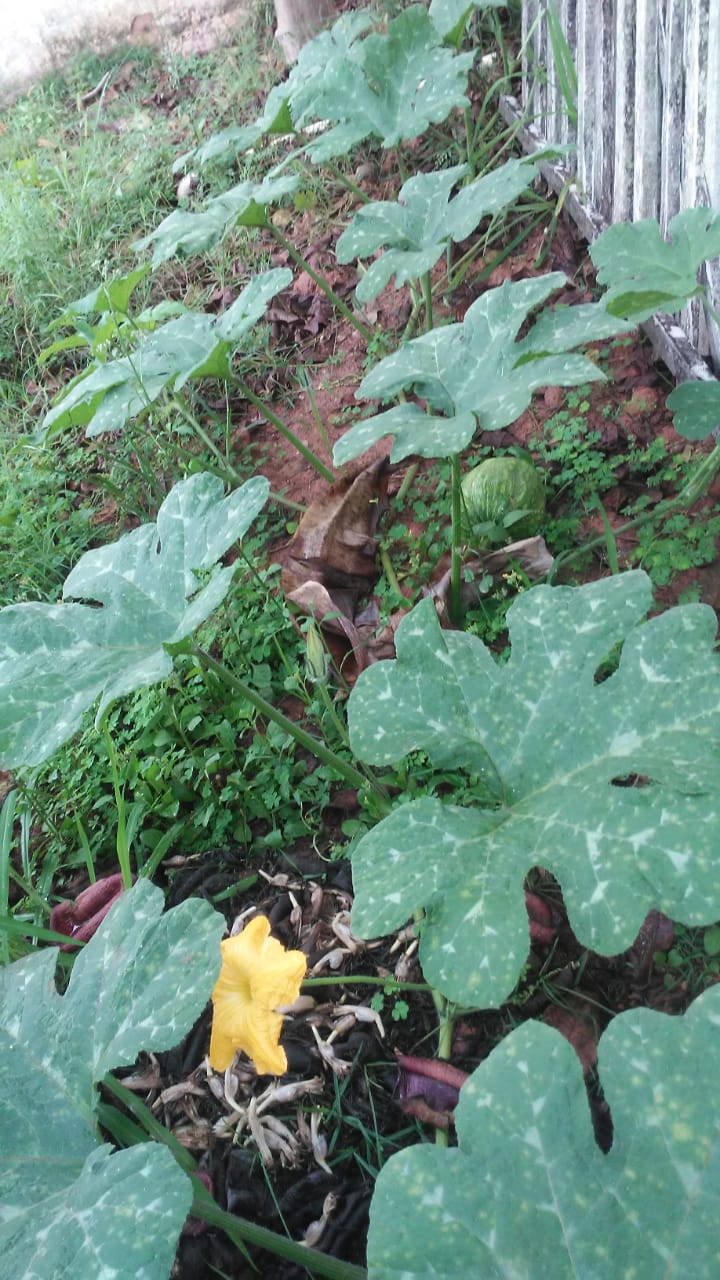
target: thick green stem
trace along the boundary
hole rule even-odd
[[[438,991],[433,991],[433,997],[438,1014],[439,1021],[438,1040],[438,1059],[446,1061],[450,1059],[452,1044],[452,1036],[454,1024],[454,1016],[453,1007]],[[435,1144],[442,1147],[448,1147],[448,1129],[437,1126],[435,1133]]]
[[[358,319],[331,287],[308,263],[291,242],[287,240],[273,224],[269,222],[268,229],[296,263],[304,269],[310,277],[325,294],[338,311],[351,323],[366,343],[370,343],[374,336],[370,330],[364,325]]]
[[[450,619],[454,626],[459,626],[461,621],[461,568],[462,564],[461,549],[461,534],[462,500],[460,484],[460,456],[456,454],[451,457],[451,568],[450,591]]]
[[[390,587],[399,597],[403,596],[402,590],[387,549],[382,543],[379,548],[379,553],[381,565]]]
[[[202,667],[212,672],[233,691],[243,697],[265,718],[276,724],[318,759],[330,767],[353,787],[362,788],[370,785],[385,813],[389,812],[390,806],[382,786],[374,779],[367,777],[351,764],[343,759],[285,715],[253,689],[200,648],[193,645],[190,650]]]
[[[333,484],[336,479],[335,475],[295,434],[290,428],[286,426],[276,414],[264,404],[262,400],[256,396],[242,379],[232,376],[232,383],[250,403],[254,405],[263,415],[283,436],[314,468],[328,483]]]
[[[127,836],[125,802],[124,791],[121,785],[117,756],[108,726],[106,709],[102,721],[102,729],[107,750],[110,761],[117,815],[116,850],[124,889],[129,889],[132,885],[132,875],[130,865],[130,856]]]
[[[323,165],[333,176],[338,182],[354,195],[359,200],[363,203],[369,203],[371,199],[354,181],[344,174],[331,162],[326,160]]]
[[[433,327],[433,313],[432,288],[430,272],[428,271],[422,274],[421,281],[426,321],[426,329],[429,333]]]
[[[361,1267],[338,1259],[296,1242],[220,1208],[201,1184],[194,1188],[192,1215],[224,1231],[232,1240],[254,1245],[307,1269],[313,1275],[323,1277],[327,1280],[367,1280],[367,1272]]]
[[[472,114],[469,106],[464,108],[464,119],[466,138],[466,160],[469,170],[469,181],[473,180],[475,176],[475,169],[473,147],[473,127]]]
[[[183,418],[214,457],[224,472],[225,478],[229,478],[232,482],[237,483],[241,478],[239,474],[227,460],[208,434],[184,404],[179,394],[175,392],[172,397],[174,405]]]
[[[416,461],[410,464],[401,484],[396,496],[396,500],[401,503],[405,500],[413,484],[419,468],[419,463]]]
[[[339,1260],[296,1242],[220,1208],[207,1188],[196,1178],[192,1178],[198,1168],[191,1154],[185,1150],[172,1133],[155,1118],[145,1103],[110,1074],[103,1078],[103,1087],[117,1099],[135,1119],[150,1138],[166,1146],[186,1174],[192,1179],[193,1193],[192,1215],[224,1231],[236,1246],[247,1256],[246,1245],[251,1244],[306,1268],[311,1274],[324,1277],[328,1280],[367,1280],[367,1273],[363,1268]],[[105,1123],[110,1114],[109,1110],[104,1113]]]

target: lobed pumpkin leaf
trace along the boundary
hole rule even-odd
[[[533,1280],[632,1275],[639,1280],[685,1276],[712,1277],[720,1267],[717,1203],[720,1196],[720,1123],[708,1100],[714,1093],[716,1040],[720,1023],[720,992],[716,986],[699,997],[683,1017],[673,1018],[648,1010],[631,1010],[616,1016],[599,1043],[599,1075],[613,1119],[613,1143],[606,1155],[595,1145],[582,1075],[573,1049],[556,1031],[531,1020],[506,1037],[463,1086],[455,1114],[459,1148],[416,1145],[392,1157],[380,1172],[372,1202],[368,1246],[368,1280],[465,1280],[469,1276],[510,1276]]]
[[[431,269],[446,250],[448,241],[463,241],[486,216],[495,214],[522,193],[536,177],[536,169],[525,161],[509,160],[497,170],[477,179],[450,199],[450,192],[468,171],[465,164],[433,173],[416,175],[403,185],[396,200],[371,202],[361,208],[337,242],[336,255],[340,263],[368,256],[381,248],[389,250],[369,267],[356,289],[356,296],[360,302],[370,301],[385,287],[394,274],[396,288]]]
[[[716,620],[712,609],[697,604],[675,608],[640,625],[652,599],[650,580],[639,570],[578,588],[537,586],[519,597],[507,612],[512,656],[500,666],[477,637],[440,629],[432,600],[422,601],[399,626],[395,661],[377,663],[361,675],[348,700],[350,740],[355,753],[370,764],[387,764],[419,748],[437,768],[463,768],[479,779],[479,808],[461,808],[429,797],[401,805],[358,842],[353,855],[353,930],[361,938],[389,933],[422,908],[421,959],[426,979],[453,1001],[475,1007],[501,1004],[515,984],[529,947],[522,883],[532,866],[547,867],[560,881],[571,925],[582,945],[610,955],[630,946],[648,909],[657,908],[686,924],[709,924],[720,915],[715,834],[720,808],[720,672],[714,646]],[[618,668],[601,681],[596,673],[615,646],[622,645]]]
[[[597,281],[609,288],[604,301],[611,314],[632,318],[637,322],[647,319],[657,310],[677,311],[688,300],[703,291],[697,279],[698,270],[704,261],[720,256],[720,211],[708,208],[693,208],[680,211],[668,224],[669,241],[664,238],[656,221],[648,218],[632,224],[619,223],[607,228],[590,247],[590,255],[598,270]]]
[[[333,457],[337,465],[348,462],[385,434],[394,436],[390,460],[398,461],[414,452],[427,456],[448,456],[469,444],[478,426],[489,432],[509,426],[529,405],[534,391],[544,385],[566,386],[604,379],[604,375],[587,357],[568,354],[568,348],[632,329],[627,322],[608,315],[601,304],[563,308],[541,315],[522,341],[516,338],[529,313],[567,282],[562,272],[550,274],[503,285],[484,293],[469,309],[463,322],[436,329],[405,344],[401,349],[380,361],[364,378],[356,394],[358,398],[386,398],[410,387],[437,412],[428,414],[427,428],[412,406],[401,406],[394,418],[381,415],[360,421],[337,442]],[[443,444],[437,413],[447,419],[447,439]]]
[[[166,389],[177,391],[189,380],[204,377],[224,378],[228,376],[230,358],[248,331],[262,318],[271,299],[291,282],[292,274],[287,268],[277,268],[259,274],[250,281],[227,311],[218,316],[202,313],[188,313],[140,336],[132,353],[104,363],[96,362],[64,388],[43,420],[39,435],[53,434],[65,428],[87,425],[86,435],[93,437],[105,431],[120,431],[127,421],[145,412]]]
[[[116,1154],[97,1144],[95,1128],[96,1085],[110,1068],[133,1063],[141,1049],[160,1051],[174,1047],[203,1009],[219,969],[219,944],[226,922],[206,902],[191,898],[164,914],[163,892],[142,879],[118,900],[97,932],[76,959],[66,993],[61,997],[54,984],[56,949],[44,949],[0,969],[0,1241],[5,1275],[135,1275],[162,1280],[170,1273],[177,1239],[193,1197],[190,1182],[166,1149],[144,1144]]]
[[[368,136],[378,137],[386,149],[422,134],[430,123],[443,121],[454,107],[469,105],[466,93],[467,73],[473,61],[472,53],[457,55],[440,43],[440,37],[423,6],[411,5],[389,23],[387,34],[369,34],[351,58],[332,59],[323,66],[322,73],[291,96],[291,109],[298,129],[313,120],[330,120],[334,125],[306,148],[312,160],[323,161],[344,154]],[[321,49],[311,57],[322,56]]]
[[[304,114],[309,119],[316,119],[312,111],[313,94],[332,65],[340,71],[359,55],[359,39],[373,24],[373,16],[366,10],[355,10],[341,15],[330,29],[321,32],[301,49],[297,60],[285,81],[275,86],[268,95],[263,112],[252,125],[230,127],[212,136],[197,148],[180,157],[174,166],[174,171],[185,168],[192,162],[201,167],[213,160],[230,158],[256,145],[265,134],[291,134]]]
[[[173,665],[166,648],[183,640],[219,605],[229,589],[235,566],[217,567],[217,561],[234,542],[241,538],[268,498],[269,482],[263,477],[254,477],[225,499],[221,480],[202,472],[178,483],[162,504],[155,524],[146,524],[106,546],[85,553],[64,582],[63,604],[23,603],[0,609],[0,683],[4,691],[0,707],[0,757],[5,768],[39,764],[79,729],[84,712],[100,697],[97,720],[114,698],[167,677]],[[213,570],[202,588],[194,570]]]

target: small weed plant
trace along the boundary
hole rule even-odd
[[[241,1249],[256,1243],[318,1275],[351,1279],[367,1273],[219,1210],[178,1141],[109,1074],[145,1052],[172,1048],[196,1019],[217,981],[223,917],[195,898],[167,912],[152,878],[169,844],[155,822],[180,823],[192,803],[195,840],[258,839],[271,847],[315,826],[332,783],[358,790],[366,810],[352,836],[353,933],[368,940],[416,923],[422,968],[439,1016],[438,1057],[447,1059],[456,1012],[501,1006],[514,991],[528,954],[525,878],[539,865],[560,882],[571,927],[583,947],[608,957],[628,949],[652,907],[682,924],[667,970],[693,970],[701,937],[710,975],[717,960],[720,677],[712,609],[689,603],[652,617],[652,581],[641,568],[620,573],[614,532],[604,520],[610,576],[582,585],[530,585],[511,567],[503,609],[486,623],[485,641],[508,631],[502,661],[462,618],[461,453],[517,420],[540,387],[574,387],[576,399],[549,426],[542,449],[557,491],[573,484],[589,501],[609,488],[607,465],[583,426],[585,388],[606,376],[584,350],[630,332],[639,319],[704,293],[696,274],[720,249],[720,213],[700,208],[678,214],[665,241],[654,223],[613,227],[592,246],[603,296],[580,306],[552,305],[567,280],[559,271],[509,281],[480,293],[458,320],[439,316],[437,281],[451,294],[452,251],[533,183],[533,165],[513,158],[484,174],[466,86],[475,53],[462,50],[467,6],[434,0],[428,9],[413,4],[381,27],[369,11],[351,11],[309,44],[254,124],[232,125],[193,152],[198,167],[291,133],[293,149],[198,208],[175,210],[135,245],[152,253],[151,269],[216,248],[241,225],[273,237],[367,344],[369,361],[356,396],[376,405],[336,442],[332,465],[340,469],[389,436],[392,459],[436,459],[447,500],[451,628],[442,629],[432,597],[420,598],[430,544],[417,553],[393,658],[367,667],[347,698],[347,728],[323,695],[318,670],[302,675],[284,611],[271,601],[272,570],[246,571],[270,487],[262,474],[241,477],[196,408],[197,385],[222,382],[244,394],[329,483],[335,475],[247,385],[244,340],[291,277],[290,267],[262,267],[225,311],[131,308],[138,272],[117,276],[74,304],[68,351],[87,347],[88,363],[58,390],[40,431],[47,443],[81,429],[91,441],[136,422],[150,435],[172,413],[192,430],[198,451],[160,500],[154,518],[81,555],[61,584],[0,609],[0,761],[32,793],[32,770],[54,769],[80,788],[65,814],[46,812],[50,872],[76,864],[73,826],[90,872],[110,829],[125,891],[73,964],[63,995],[54,986],[56,952],[40,946],[0,970],[0,1138],[5,1166],[0,1233],[4,1273],[167,1275],[187,1212],[223,1228]],[[595,1145],[581,1064],[555,1029],[532,1021],[515,1028],[464,1083],[456,1113],[457,1145],[418,1143],[393,1153],[376,1141],[367,1274],[372,1279],[501,1275],[716,1275],[720,1259],[716,1219],[718,1126],[710,1108],[720,995],[711,980],[682,1019],[632,1007],[615,1018],[600,1042],[598,1073],[614,1125],[610,1151]],[[361,143],[403,157],[402,146],[454,113],[463,115],[455,164],[404,179],[395,200],[369,201],[354,181],[349,188],[359,206],[337,244],[339,261],[373,258],[347,301],[286,239],[268,209],[296,195],[308,162],[335,179]],[[361,311],[391,281],[412,291],[411,326],[396,347]],[[703,440],[717,408],[717,384],[673,392],[679,432]],[[718,445],[686,469],[681,490],[660,508],[679,522],[717,473]],[[651,563],[657,510],[627,512],[643,563]],[[381,978],[373,1007],[402,1022],[412,999]],[[643,475],[670,465],[660,452],[631,449],[629,465]],[[94,786],[102,750],[113,797],[114,827]],[[304,724],[280,710],[281,684],[306,702]],[[10,872],[8,830],[3,826],[0,889],[7,919]],[[100,1082],[132,1111],[132,1124],[97,1093]],[[318,763],[306,776],[287,750],[292,744]],[[37,898],[28,857],[14,879]],[[406,536],[391,524],[383,551]],[[121,1149],[98,1140],[98,1121]],[[420,498],[415,514],[435,531]],[[688,534],[665,523],[664,539]],[[227,555],[241,541],[245,561]]]

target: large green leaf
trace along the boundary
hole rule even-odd
[[[146,524],[106,546],[83,555],[64,583],[63,604],[23,603],[0,609],[0,757],[5,768],[39,764],[79,728],[85,711],[100,697],[98,720],[112,699],[167,677],[173,665],[165,646],[184,640],[217,607],[228,591],[235,566],[219,567],[216,563],[234,542],[241,538],[267,499],[270,483],[263,477],[254,477],[225,499],[221,480],[202,472],[177,484],[162,504],[155,524]],[[201,587],[194,570],[213,570]]]
[[[467,105],[466,88],[467,73],[473,61],[473,54],[456,55],[440,44],[440,37],[424,8],[414,4],[389,22],[387,35],[372,34],[362,42],[353,58],[330,60],[321,74],[291,96],[291,109],[298,128],[316,120],[330,120],[334,126],[306,148],[312,159],[320,161],[345,153],[367,136],[377,136],[386,148],[420,135],[430,123],[443,121],[454,107]]]
[[[436,414],[427,415],[434,453],[429,452],[416,406],[399,407],[391,421],[384,415],[362,420],[342,437],[333,450],[337,466],[349,461],[385,435],[393,435],[392,462],[413,453],[444,457],[469,444],[478,425],[487,432],[507,427],[529,406],[533,391],[544,385],[567,386],[605,378],[602,372],[584,356],[567,354],[569,348],[631,329],[629,323],[609,315],[600,304],[561,308],[541,315],[524,339],[516,338],[529,313],[567,282],[560,272],[539,277],[505,284],[482,295],[469,309],[463,322],[439,328],[411,341],[378,363],[363,380],[356,394],[358,398],[386,398],[410,387],[448,420],[448,440],[443,448]]]
[[[230,358],[254,324],[263,317],[270,300],[292,280],[292,273],[286,268],[277,268],[259,274],[251,280],[228,310],[219,316],[190,312],[140,336],[132,353],[104,363],[96,362],[64,389],[43,420],[40,435],[88,424],[86,435],[91,436],[122,429],[127,421],[146,411],[165,389],[178,391],[189,380],[204,377],[228,377]]]
[[[482,1007],[501,1003],[513,989],[529,947],[522,882],[533,865],[547,867],[560,881],[572,928],[583,945],[611,955],[630,946],[648,909],[655,907],[688,924],[710,923],[720,915],[716,833],[720,810],[720,677],[714,643],[716,620],[713,610],[701,605],[677,607],[639,626],[652,601],[650,579],[638,570],[579,588],[537,586],[518,598],[507,613],[512,649],[509,661],[500,666],[477,637],[440,629],[432,600],[423,601],[400,625],[396,638],[397,660],[375,664],[362,674],[348,701],[352,750],[366,762],[386,765],[419,748],[437,768],[463,768],[480,779],[485,797],[476,808],[460,808],[430,797],[401,805],[360,841],[353,856],[353,931],[364,937],[389,933],[422,908],[427,916],[421,931],[421,959],[427,980],[456,1002]],[[620,666],[606,680],[596,678],[602,661],[621,644]]]
[[[140,1276],[162,1280],[169,1274],[178,1236],[192,1199],[191,1184],[166,1149],[145,1145],[113,1155],[109,1147],[95,1145],[96,1084],[111,1067],[131,1064],[141,1050],[163,1051],[174,1047],[200,1014],[219,970],[219,942],[225,927],[223,918],[202,900],[190,899],[165,914],[163,893],[144,879],[121,897],[75,962],[67,990],[61,997],[55,987],[56,949],[45,949],[0,969],[0,1269],[4,1276]]]
[[[620,223],[607,228],[590,247],[591,258],[598,269],[598,282],[608,287],[605,302],[610,313],[642,321],[660,309],[677,311],[688,299],[702,291],[696,277],[701,264],[720,255],[720,212],[706,207],[682,210],[668,224],[669,242],[664,239],[656,220],[648,219],[631,224]]]
[[[703,440],[712,433],[720,431],[720,383],[714,379],[706,381],[687,381],[677,386],[667,399],[667,406],[673,411],[673,424],[677,433],[687,439],[694,440]]]
[[[506,7],[506,0],[432,0],[429,9],[429,14],[440,35],[455,44],[461,36],[467,18],[473,9],[482,10],[493,8]]]
[[[720,992],[714,987],[699,998],[682,1019],[644,1010],[631,1010],[616,1017],[600,1041],[598,1070],[613,1120],[613,1145],[608,1155],[595,1146],[582,1075],[573,1049],[556,1031],[532,1021],[515,1031],[478,1067],[462,1090],[456,1113],[459,1148],[449,1150],[430,1145],[414,1146],[392,1157],[379,1174],[372,1203],[368,1248],[368,1280],[464,1280],[468,1277],[579,1280],[632,1276],[634,1280],[711,1280],[720,1273],[720,1244],[717,1209],[720,1198],[720,1125],[714,1104]]]
[[[365,303],[376,297],[394,273],[397,287],[431,269],[445,251],[449,241],[463,241],[484,217],[495,214],[522,193],[536,177],[536,171],[532,165],[520,160],[509,160],[503,166],[467,185],[452,200],[449,193],[467,172],[467,166],[463,165],[437,172],[416,175],[403,185],[396,201],[376,201],[362,207],[337,242],[336,253],[340,264],[364,257],[386,247],[387,252],[370,266],[356,289],[358,300]]]
[[[169,258],[179,255],[187,257],[205,252],[215,246],[236,226],[257,227],[267,226],[266,205],[275,203],[296,190],[300,180],[297,176],[267,177],[260,183],[245,181],[207,202],[202,210],[196,212],[178,209],[166,217],[153,232],[134,244],[133,249],[140,251],[153,244],[152,268],[156,268]]]
[[[296,122],[305,111],[314,119],[309,105],[312,101],[313,87],[319,85],[330,67],[341,69],[360,55],[359,38],[373,25],[374,17],[368,10],[355,10],[341,15],[330,29],[321,32],[301,49],[298,59],[285,81],[275,86],[268,95],[263,112],[253,124],[244,126],[231,126],[210,138],[194,150],[182,156],[174,166],[174,170],[187,167],[190,162],[202,166],[210,161],[229,158],[256,145],[265,134],[292,133]]]

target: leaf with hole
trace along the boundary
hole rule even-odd
[[[358,398],[387,398],[411,387],[431,408],[425,425],[414,404],[402,405],[392,412],[360,421],[337,442],[333,456],[337,465],[349,461],[385,435],[393,435],[392,462],[414,453],[424,456],[448,456],[467,446],[478,427],[491,432],[506,427],[528,408],[534,391],[545,385],[568,386],[604,379],[604,374],[587,357],[569,354],[569,348],[623,332],[632,326],[610,315],[598,303],[543,312],[521,341],[517,335],[531,312],[567,282],[561,272],[542,276],[504,284],[483,294],[469,309],[463,322],[440,327],[409,342],[381,361],[364,378],[356,394]],[[439,414],[447,421],[447,437],[443,443]]]
[[[607,228],[590,247],[590,255],[598,271],[597,282],[608,288],[603,300],[611,313],[641,322],[659,310],[676,311],[691,298],[702,292],[697,276],[702,263],[720,256],[720,212],[707,208],[682,209],[668,224],[669,241],[664,238],[656,220],[647,219],[631,224],[619,223]]]
[[[132,1064],[141,1050],[160,1052],[175,1047],[201,1013],[219,971],[219,942],[225,928],[224,919],[202,900],[191,898],[165,913],[163,893],[144,879],[122,896],[75,961],[66,992],[61,997],[54,984],[57,949],[46,948],[0,969],[0,1142],[3,1175],[0,1196],[0,1243],[4,1276],[129,1275],[164,1280],[172,1266],[177,1239],[192,1201],[191,1183],[165,1148],[146,1143],[114,1154],[108,1145],[98,1145],[96,1132],[97,1084],[111,1068]]]
[[[499,168],[464,187],[451,199],[451,191],[469,171],[464,165],[433,173],[416,175],[404,184],[396,201],[375,201],[363,206],[337,241],[336,252],[339,263],[367,257],[381,249],[388,250],[371,264],[355,290],[360,302],[372,301],[395,274],[395,287],[418,278],[431,269],[446,250],[449,241],[463,241],[485,217],[495,215],[525,191],[537,175],[533,165],[519,160],[510,160]]]
[[[479,780],[478,807],[463,808],[429,797],[400,805],[358,842],[353,855],[353,930],[360,938],[388,934],[423,909],[420,955],[426,979],[452,1001],[477,1008],[501,1004],[514,987],[530,946],[522,883],[533,865],[549,869],[561,884],[571,926],[583,946],[610,955],[630,947],[648,910],[653,907],[686,924],[709,924],[720,916],[715,833],[720,811],[720,671],[716,652],[714,611],[702,605],[681,606],[643,623],[652,600],[650,578],[636,570],[578,588],[537,586],[516,599],[507,614],[512,656],[502,666],[473,635],[440,629],[432,600],[423,601],[397,628],[395,661],[377,663],[362,674],[348,699],[350,742],[358,758],[375,765],[394,763],[413,750],[422,750],[436,769],[464,769]],[[617,644],[623,647],[617,670],[603,680],[596,673]]]
[[[217,565],[226,551],[242,537],[268,498],[269,483],[263,476],[254,477],[226,498],[221,480],[201,472],[177,484],[160,507],[156,523],[143,525],[108,545],[84,554],[64,582],[62,604],[23,603],[0,609],[0,758],[5,769],[41,763],[80,728],[84,712],[100,697],[97,721],[113,699],[167,677],[173,664],[165,646],[177,644],[194,631],[225,598],[236,566]],[[202,586],[195,571],[210,571]]]
[[[717,1035],[720,1024],[720,993],[716,986],[699,998],[682,1018],[645,1010],[630,1010],[615,1017],[599,1043],[599,1076],[613,1121],[612,1148],[605,1154],[595,1145],[584,1082],[574,1050],[557,1032],[532,1020],[512,1032],[474,1072],[462,1089],[455,1115],[459,1147],[447,1150],[430,1144],[412,1146],[393,1156],[379,1173],[371,1209],[368,1249],[368,1280],[465,1280],[470,1276],[563,1280],[628,1275],[647,1280],[675,1276],[713,1277],[720,1267],[717,1204],[720,1194],[720,1126],[715,1108],[707,1104],[714,1092]]]

